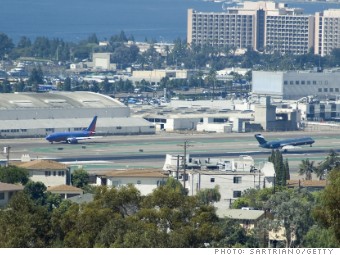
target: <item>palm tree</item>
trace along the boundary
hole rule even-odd
[[[320,162],[316,170],[316,173],[320,180],[325,178],[325,173],[326,173],[331,170],[340,163],[340,159],[339,155],[336,151],[332,149],[324,161]]]
[[[301,175],[305,174],[306,178],[306,180],[312,180],[312,173],[315,172],[316,168],[314,165],[314,161],[309,161],[308,157],[307,159],[303,160],[299,166],[299,174]]]

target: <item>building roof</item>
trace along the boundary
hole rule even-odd
[[[62,184],[64,185],[52,186],[48,187],[47,190],[48,191],[53,192],[51,191],[56,192],[76,192],[83,193],[83,190],[79,188],[73,186]]]
[[[75,92],[57,92],[35,93],[5,93],[0,94],[0,109],[24,109],[41,108],[49,109],[72,108],[76,109],[79,108],[109,108],[120,107],[124,106],[121,102],[108,96],[97,93],[81,91]]]
[[[24,186],[16,184],[12,184],[0,182],[0,191],[19,191],[24,189]]]
[[[101,172],[100,174],[97,174],[97,176],[114,177],[139,177],[144,178],[142,177],[148,178],[146,177],[159,178],[167,178],[168,176],[167,172],[163,171],[164,170],[146,169],[129,169],[127,170],[114,170]]]
[[[29,170],[44,170],[42,171],[49,170],[67,170],[68,168],[69,167],[65,164],[60,163],[55,161],[49,160],[35,160],[31,161],[22,163],[19,163],[18,166]]]
[[[256,220],[260,218],[265,212],[262,210],[253,210],[235,209],[225,209],[221,210],[217,210],[217,215],[221,218],[228,218],[240,220]]]
[[[323,188],[327,185],[326,180],[288,180],[287,182],[287,186],[290,187],[319,187]]]
[[[93,201],[94,199],[94,194],[88,193],[84,193],[86,194],[82,194],[78,196],[74,196],[70,198],[67,199],[78,204],[88,203]]]

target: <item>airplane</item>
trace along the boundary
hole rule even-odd
[[[264,136],[260,134],[255,134],[255,137],[259,143],[259,147],[265,148],[268,149],[282,149],[285,153],[289,149],[294,149],[299,148],[296,146],[303,145],[308,145],[312,146],[312,145],[315,141],[310,137],[290,138],[280,140],[276,140],[270,141],[265,140]]]
[[[101,138],[97,136],[92,136],[95,134],[95,130],[96,126],[97,116],[94,116],[94,117],[89,127],[81,131],[67,132],[56,132],[49,135],[44,138],[52,144],[54,142],[65,142],[70,144],[74,144],[78,143],[79,140],[83,140],[97,138]]]

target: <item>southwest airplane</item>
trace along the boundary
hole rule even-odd
[[[293,149],[298,147],[295,146],[304,145],[308,145],[312,146],[312,145],[315,141],[310,137],[292,138],[270,141],[266,141],[262,134],[255,134],[255,137],[259,143],[259,147],[260,147],[268,149],[281,149],[285,151],[285,152],[289,149]]]
[[[98,137],[94,137],[95,131],[96,126],[97,116],[95,116],[92,121],[88,128],[85,129],[81,131],[67,132],[59,132],[53,133],[47,136],[46,139],[48,141],[52,144],[54,142],[65,142],[70,144],[74,144],[78,143],[79,140],[91,139],[96,138],[100,138]]]

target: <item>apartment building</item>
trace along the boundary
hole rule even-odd
[[[315,15],[315,42],[314,53],[323,56],[330,54],[334,48],[340,48],[340,9],[330,9],[323,12],[317,12]]]
[[[187,40],[189,44],[209,44],[215,46],[220,46],[239,49],[244,49],[249,47],[257,51],[274,52],[298,54],[306,54],[315,44],[315,40],[320,41],[315,49],[315,54],[329,54],[332,49],[339,46],[340,41],[338,32],[339,28],[340,10],[331,10],[325,11],[316,15],[304,15],[302,8],[289,8],[285,3],[267,2],[264,1],[254,2],[245,1],[241,7],[229,7],[223,12],[200,12],[190,9],[188,11],[188,27]]]

